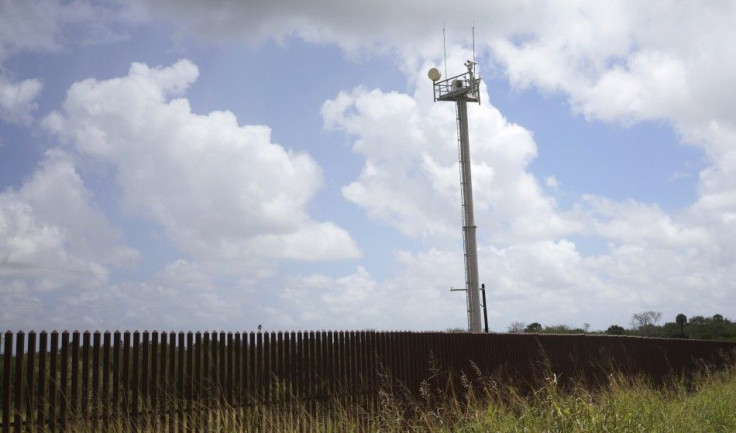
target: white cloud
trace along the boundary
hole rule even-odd
[[[4,1],[0,3],[0,60],[22,51],[57,51],[68,45],[79,44],[85,45],[107,43],[127,38],[128,26],[145,21],[147,14],[142,4],[136,1],[93,2],[78,0],[71,1],[55,0],[28,1]]]
[[[28,123],[32,120],[32,112],[36,107],[36,100],[41,92],[43,86],[40,80],[36,79],[28,79],[18,82],[11,82],[0,74],[0,119],[7,122]]]
[[[415,95],[357,88],[349,93],[343,92],[323,105],[322,114],[327,127],[345,132],[355,138],[353,150],[367,159],[359,178],[343,188],[344,197],[365,209],[369,215],[398,229],[408,236],[423,238],[436,236],[456,238],[460,221],[460,196],[456,128],[452,104],[432,102],[431,83],[418,73]],[[484,105],[469,107],[472,172],[477,225],[494,238],[507,242],[555,236],[572,230],[557,211],[554,199],[544,195],[534,177],[526,169],[536,155],[537,150],[530,133],[518,125],[509,123],[494,106]],[[489,99],[484,87],[482,99]]]
[[[151,218],[160,224],[168,237],[177,247],[199,259],[225,259],[254,257],[323,260],[358,257],[360,252],[348,232],[331,222],[319,222],[311,219],[303,209],[322,185],[321,170],[309,155],[291,151],[271,142],[269,128],[264,126],[240,126],[232,112],[218,111],[203,115],[192,113],[188,101],[174,96],[182,94],[198,77],[198,68],[186,59],[168,67],[151,68],[135,62],[126,77],[100,81],[90,79],[71,85],[61,111],[52,113],[44,122],[48,128],[71,143],[82,153],[110,164],[116,170],[125,210]]]
[[[555,190],[559,189],[560,185],[560,181],[554,176],[549,176],[545,178],[545,185],[550,188],[550,189]]]
[[[49,150],[32,177],[17,191],[9,189],[0,194],[1,230],[4,247],[0,252],[4,261],[19,262],[66,267],[78,269],[75,265],[79,264],[86,268],[86,264],[95,265],[95,271],[101,271],[100,265],[115,265],[128,262],[136,258],[137,252],[120,244],[120,234],[109,226],[109,222],[103,213],[93,205],[91,195],[84,185],[69,156],[58,150]]]
[[[313,274],[289,277],[283,284],[285,288],[281,295],[282,309],[286,313],[273,318],[283,327],[302,326],[313,329],[353,329],[357,328],[439,330],[466,326],[464,294],[449,291],[451,286],[462,286],[462,282],[453,277],[462,275],[462,257],[455,252],[450,252],[430,249],[422,253],[396,252],[395,258],[403,270],[397,275],[384,281],[377,281],[364,267],[359,267],[352,273],[337,278],[321,274]]]
[[[366,159],[361,175],[343,188],[344,196],[377,220],[425,243],[425,252],[398,252],[395,259],[407,268],[405,274],[377,282],[365,267],[343,277],[311,275],[296,279],[287,291],[294,313],[289,317],[267,305],[258,311],[288,325],[333,326],[347,316],[359,323],[438,329],[464,324],[462,295],[445,293],[449,286],[462,284],[462,255],[448,243],[459,243],[460,216],[454,120],[451,104],[433,104],[424,72],[440,58],[442,19],[448,23],[451,66],[465,59],[453,46],[459,37],[467,42],[472,21],[478,22],[476,45],[480,55],[490,53],[513,85],[566,95],[573,110],[589,118],[626,124],[655,120],[671,124],[685,141],[702,147],[710,165],[700,173],[697,203],[678,212],[668,212],[655,204],[584,196],[568,212],[560,209],[528,169],[538,150],[528,130],[509,123],[493,106],[471,107],[471,144],[477,216],[481,246],[481,279],[488,283],[493,324],[522,320],[554,324],[594,314],[600,328],[614,322],[626,325],[630,312],[659,308],[668,316],[733,309],[733,273],[736,249],[736,176],[734,80],[736,57],[728,42],[734,38],[734,4],[687,5],[664,2],[558,3],[529,2],[513,4],[462,2],[449,13],[444,2],[425,2],[421,9],[408,2],[319,2],[295,6],[287,2],[213,4],[160,1],[152,9],[183,27],[213,37],[233,37],[257,41],[295,36],[308,41],[339,45],[349,53],[397,53],[414,94],[358,88],[343,92],[322,106],[325,125],[354,137],[354,151]],[[196,68],[184,62],[167,69],[134,65],[127,77],[99,82],[90,80],[73,85],[63,109],[46,123],[75,144],[81,153],[109,163],[117,172],[127,210],[159,222],[173,242],[196,259],[254,254],[280,258],[354,257],[358,251],[347,233],[332,223],[312,221],[303,209],[322,183],[319,169],[311,158],[271,143],[267,127],[239,126],[231,113],[192,114],[186,99],[177,99],[197,77]],[[210,271],[199,262],[170,264],[164,274],[190,279],[208,288]],[[117,286],[122,296],[176,296],[161,285]],[[27,47],[53,47],[59,41],[44,29],[37,38],[4,45],[5,53]],[[29,226],[27,239],[63,239],[53,226]],[[588,236],[607,246],[605,252],[581,255],[577,237]],[[227,295],[190,299],[208,306],[226,305]],[[551,176],[546,186],[556,188]]]
[[[97,291],[107,280],[111,269],[133,263],[138,257],[138,252],[122,243],[120,233],[111,228],[106,217],[94,204],[90,193],[84,185],[69,156],[58,150],[49,150],[35,172],[18,190],[7,189],[0,194],[0,308],[0,323],[14,327],[37,328],[57,306],[53,305],[68,289]],[[69,324],[75,319],[67,316]]]

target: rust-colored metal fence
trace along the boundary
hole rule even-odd
[[[459,390],[462,373],[473,379],[480,372],[530,384],[542,374],[553,373],[562,378],[581,377],[589,381],[603,380],[610,371],[644,375],[657,381],[671,374],[687,374],[703,363],[720,366],[736,348],[734,343],[610,336],[482,334],[423,332],[331,331],[234,333],[216,332],[176,333],[142,332],[4,333],[0,400],[1,418],[0,432],[64,431],[70,419],[86,419],[101,432],[114,421],[129,423],[133,431],[137,420],[144,418],[166,432],[205,431],[218,413],[214,408],[229,407],[231,416],[258,423],[267,411],[288,414],[306,410],[314,412],[329,405],[334,397],[369,411],[376,407],[379,387],[388,384],[416,394],[424,380]],[[225,418],[216,422],[233,422]]]

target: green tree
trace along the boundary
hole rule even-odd
[[[530,323],[532,324],[527,325],[525,329],[524,330],[525,333],[540,333],[543,329],[541,324],[537,322]]]
[[[680,334],[681,338],[684,338],[685,336],[684,332],[684,328],[687,323],[687,317],[685,314],[681,313],[676,316],[676,323],[679,325],[680,329]]]
[[[606,334],[613,335],[625,335],[625,331],[626,332],[624,328],[618,325],[615,324],[610,326],[609,327],[605,332]]]

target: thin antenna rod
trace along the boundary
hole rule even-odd
[[[447,72],[446,43],[446,36],[445,34],[446,24],[447,23],[443,22],[443,41],[444,61],[444,67],[445,77],[448,77]]]
[[[474,27],[474,22],[473,20],[472,31],[472,40],[473,58],[473,63],[476,63],[475,50],[475,42],[474,31],[475,25]]]

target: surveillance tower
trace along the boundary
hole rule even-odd
[[[434,95],[434,101],[456,101],[456,118],[457,124],[463,219],[463,235],[465,264],[467,309],[468,317],[468,328],[470,332],[481,332],[480,300],[476,236],[476,229],[474,218],[471,173],[467,111],[467,102],[480,102],[479,86],[481,78],[475,76],[475,62],[468,60],[465,64],[468,72],[442,80],[440,71],[436,68],[429,69],[428,77],[433,81]]]

